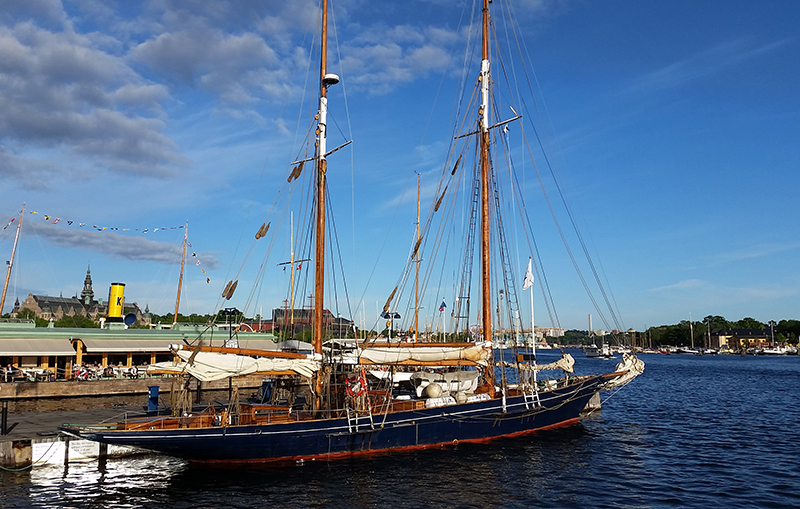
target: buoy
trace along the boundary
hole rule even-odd
[[[443,391],[440,385],[436,383],[431,383],[426,387],[425,392],[426,396],[430,398],[436,398],[441,397]]]

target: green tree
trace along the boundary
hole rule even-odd
[[[564,337],[560,340],[565,344],[590,344],[591,341],[586,330],[565,330]]]
[[[734,323],[733,326],[734,328],[747,329],[765,329],[766,325],[750,317],[746,317]]]
[[[54,322],[54,327],[69,328],[99,328],[99,324],[94,322],[91,318],[84,316],[77,315],[73,316],[66,316]]]
[[[17,318],[20,319],[26,319],[31,320],[35,318],[35,313],[33,310],[26,308],[22,308],[17,314]]]
[[[731,328],[731,324],[724,317],[716,315],[710,315],[705,317],[702,321],[707,324],[708,324],[711,330],[726,329]]]
[[[791,319],[786,321],[785,319],[779,321],[775,329],[776,334],[781,334],[787,338],[787,342],[794,344],[797,344],[800,336],[800,321]]]
[[[35,322],[35,327],[48,327],[48,321],[44,319],[36,317],[36,315],[34,311],[28,308],[24,308],[17,313],[17,319],[34,320]]]

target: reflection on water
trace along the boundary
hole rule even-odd
[[[102,462],[71,463],[66,467],[45,467],[31,469],[28,481],[23,483],[27,488],[27,496],[30,502],[35,502],[37,507],[45,507],[84,506],[93,505],[97,507],[141,507],[154,503],[154,494],[169,487],[170,474],[183,468],[185,464],[179,460],[157,455],[145,455]],[[15,500],[6,500],[13,504]]]
[[[110,460],[105,464],[73,464],[66,468],[39,468],[23,473],[0,473],[0,507],[228,507],[251,508],[281,505],[296,507],[428,507],[432,506],[483,507],[783,507],[800,506],[798,457],[800,450],[794,435],[800,414],[793,391],[800,385],[800,357],[774,359],[648,355],[646,373],[604,403],[602,414],[584,419],[578,426],[484,444],[463,444],[453,447],[332,462],[314,461],[296,464],[215,467],[192,465],[176,459],[153,455]],[[608,371],[613,362],[585,358],[576,351],[578,374]]]

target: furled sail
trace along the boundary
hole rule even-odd
[[[486,366],[491,354],[491,343],[485,342],[467,345],[448,346],[444,344],[430,344],[410,346],[370,346],[360,351],[360,362],[370,364],[413,364],[414,362],[429,363],[452,361],[467,361]]]
[[[605,390],[609,390],[614,388],[623,386],[644,372],[644,362],[634,355],[630,354],[623,354],[622,359],[617,365],[614,372],[625,372],[623,375],[608,381],[604,387]]]
[[[194,354],[188,350],[178,350],[177,354],[182,360],[178,362],[163,362],[151,365],[147,371],[166,373],[187,373],[202,381],[212,381],[255,373],[284,372],[292,372],[301,376],[310,377],[321,368],[319,362],[309,359],[301,359],[254,357],[240,355],[211,352],[195,352],[194,362],[190,365],[187,359]]]
[[[574,373],[574,368],[575,360],[569,353],[564,353],[561,358],[554,362],[548,364],[542,365],[536,365],[534,370],[539,371],[561,369],[565,372],[570,373]]]

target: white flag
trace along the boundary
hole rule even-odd
[[[529,257],[529,261],[524,279],[522,290],[526,290],[531,287],[534,283],[534,277],[532,273],[532,261]]]

